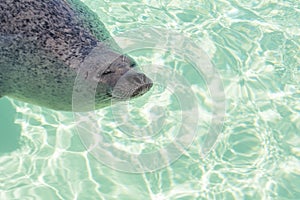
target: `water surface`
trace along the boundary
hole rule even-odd
[[[127,173],[114,170],[100,162],[94,157],[87,153],[76,131],[76,123],[71,113],[58,112],[23,103],[10,99],[1,99],[1,114],[0,199],[80,199],[118,199],[122,200],[143,199],[182,199],[300,199],[300,87],[300,4],[297,0],[277,1],[270,0],[260,1],[200,1],[196,0],[184,1],[152,1],[84,0],[86,4],[97,13],[110,32],[115,36],[132,29],[143,27],[153,27],[171,30],[184,35],[201,46],[208,55],[223,80],[226,98],[226,118],[223,129],[214,148],[204,159],[201,155],[201,142],[195,140],[186,153],[171,165],[155,172],[138,174]],[[132,54],[140,64],[152,62],[168,64],[181,72],[186,79],[190,80],[202,108],[202,126],[198,133],[200,137],[209,127],[209,99],[205,82],[189,71],[182,58],[151,50]],[[142,105],[150,98],[158,99],[152,104],[168,107],[169,119],[181,121],[180,115],[176,115],[177,103],[170,98],[173,93],[163,88],[156,87],[153,92],[133,104],[133,118],[142,112],[148,112]],[[115,123],[110,123],[109,107],[98,112],[102,130],[108,130],[119,136],[115,131]],[[137,126],[143,127],[148,122],[144,120],[145,114],[136,119]],[[151,110],[158,117],[164,117],[159,110]],[[116,142],[126,147],[131,145],[122,140]],[[135,151],[139,148],[135,148],[127,150]],[[169,129],[172,133],[172,125]]]

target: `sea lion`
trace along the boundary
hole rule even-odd
[[[97,88],[95,96],[96,108],[100,108],[109,105],[111,99],[126,99],[141,95],[148,91],[152,85],[151,80],[143,74],[131,70],[136,64],[134,60],[121,52],[121,50],[99,19],[98,16],[79,0],[0,0],[0,96],[8,96],[26,102],[57,110],[72,111],[72,96],[74,81],[77,76],[80,69],[84,68],[85,72],[84,79],[91,81],[97,81]],[[115,90],[114,88],[117,83],[122,86]]]

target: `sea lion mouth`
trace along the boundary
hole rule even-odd
[[[113,95],[112,92],[107,92],[106,94],[109,98],[114,99],[124,100],[137,97],[141,96],[147,92],[152,88],[153,84],[154,83],[147,83],[137,88],[131,92],[126,93],[121,95]]]
[[[131,98],[141,96],[151,89],[151,88],[153,85],[152,81],[151,83],[148,83],[144,84],[136,89],[132,93],[130,96]]]

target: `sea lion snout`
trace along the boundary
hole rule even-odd
[[[129,75],[131,74],[124,74],[126,79],[126,75],[129,77],[127,79],[128,83],[127,83],[130,87],[132,84],[133,88],[133,89],[131,93],[129,93],[129,97],[135,97],[140,96],[147,92],[149,90],[150,90],[153,84],[151,79],[149,78],[144,74],[140,73],[136,73],[136,74]]]
[[[145,74],[137,72],[133,70],[130,70],[119,79],[113,90],[112,95],[114,98],[121,99],[127,99],[143,95],[145,93],[150,90],[153,84],[152,80],[145,75]]]
[[[146,76],[146,75],[135,70],[136,63],[133,59],[126,55],[120,55],[110,63],[106,69],[102,70],[98,73],[99,83],[106,85],[106,91],[107,95],[116,99],[123,100],[143,95],[145,93],[152,87],[152,83],[151,79]],[[114,54],[110,54],[113,56],[116,56]]]

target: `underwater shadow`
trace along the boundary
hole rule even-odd
[[[0,101],[0,156],[3,154],[12,152],[20,147],[19,141],[21,133],[21,127],[18,125],[14,123],[15,117],[15,113],[16,113],[15,109],[7,98],[1,98]]]

